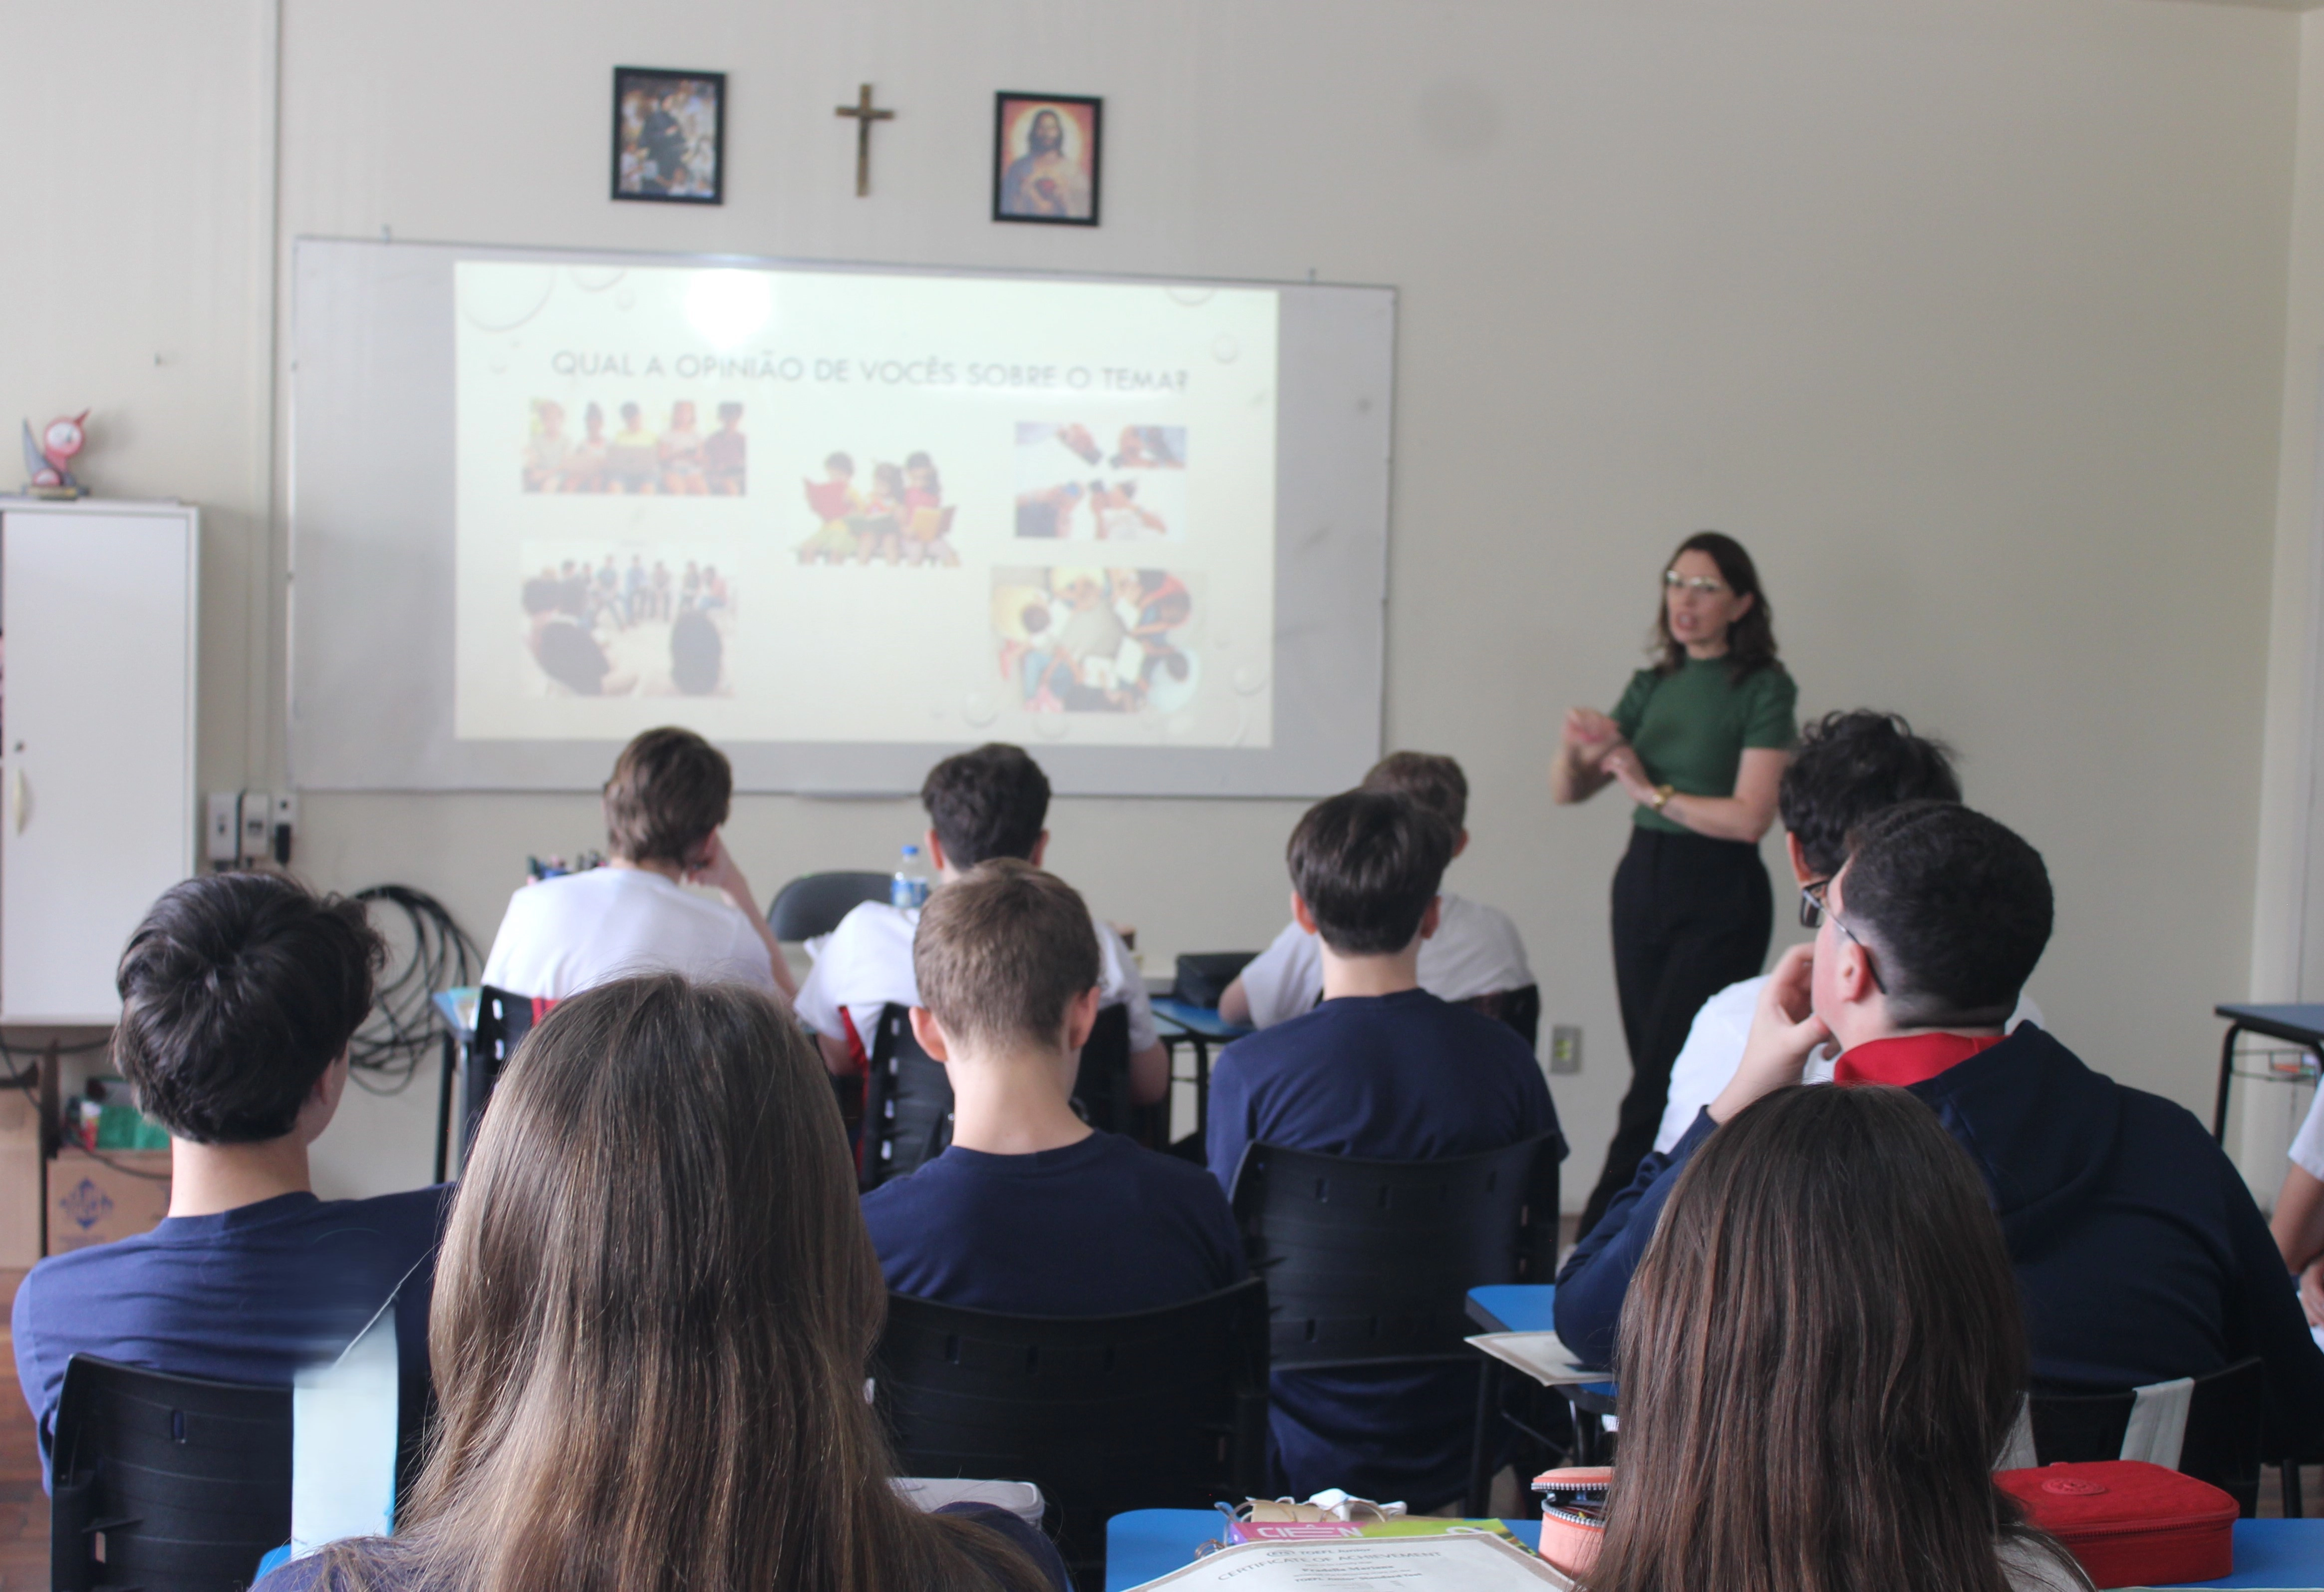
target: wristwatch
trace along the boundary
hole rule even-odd
[[[1655,796],[1651,805],[1652,810],[1657,814],[1662,813],[1668,803],[1675,794],[1674,787],[1669,784],[1664,784],[1655,787]]]

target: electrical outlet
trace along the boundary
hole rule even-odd
[[[1554,1075],[1579,1074],[1582,1069],[1582,1029],[1577,1026],[1554,1026],[1552,1031],[1548,1071]]]
[[[272,819],[272,797],[264,791],[245,791],[240,798],[240,860],[247,866],[263,862],[269,856]]]
[[[224,868],[234,864],[239,856],[239,796],[232,792],[211,792],[207,796],[205,833],[207,859],[216,867]]]

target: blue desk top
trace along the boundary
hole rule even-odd
[[[1167,997],[1156,997],[1150,1000],[1151,1008],[1157,1018],[1166,1019],[1185,1032],[1210,1039],[1231,1039],[1254,1032],[1251,1025],[1229,1023],[1222,1018],[1215,1008],[1197,1007]]]
[[[1139,1510],[1115,1516],[1108,1522],[1105,1592],[1125,1592],[1192,1562],[1203,1542],[1219,1540],[1225,1522],[1218,1513],[1190,1510]],[[2208,1587],[2303,1592],[2324,1588],[2324,1520],[2239,1520],[2235,1526],[2236,1572],[2224,1578],[2194,1584]],[[1505,1522],[1526,1545],[1537,1548],[1540,1530],[1538,1519]]]
[[[1508,1284],[1475,1287],[1468,1292],[1467,1315],[1487,1331],[1549,1331],[1554,1330],[1554,1284]]]

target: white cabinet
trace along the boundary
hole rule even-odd
[[[103,503],[44,504],[14,500],[0,505],[0,633],[5,647],[5,697],[0,697],[0,1020],[13,1024],[109,1025],[120,1013],[113,980],[121,948],[156,896],[195,870],[195,686],[199,513],[177,504]]]

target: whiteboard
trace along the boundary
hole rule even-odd
[[[557,269],[579,280],[676,267],[997,283],[1145,283],[1196,303],[1207,290],[1264,288],[1275,299],[1272,626],[1263,663],[1245,662],[1235,679],[1265,682],[1264,744],[1185,744],[1164,721],[1109,744],[1084,744],[1070,715],[994,717],[989,713],[931,711],[926,740],[784,739],[736,735],[729,705],[672,695],[632,709],[650,722],[690,724],[716,739],[733,759],[738,789],[829,795],[912,793],[934,759],[988,739],[1019,739],[1035,751],[1060,795],[1306,797],[1347,787],[1380,752],[1395,304],[1392,289],[921,270],[761,260],[300,238],[294,246],[289,469],[291,573],[290,756],[293,785],[318,790],[595,790],[631,731],[500,738],[457,732],[455,593],[460,580],[456,274],[490,262]],[[860,615],[865,646],[878,647],[881,625],[914,622],[907,607]]]

